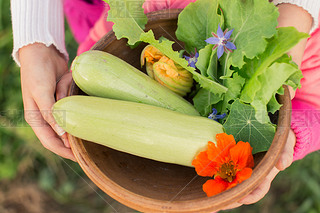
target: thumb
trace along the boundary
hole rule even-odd
[[[296,138],[294,133],[292,129],[291,131],[290,129],[286,144],[282,153],[276,165],[276,168],[282,171],[283,170],[290,166],[293,160],[294,148],[296,142]]]
[[[288,87],[291,100],[295,97],[295,90],[290,86]]]
[[[72,73],[70,72],[62,76],[60,80],[57,84],[56,91],[56,97],[57,101],[67,96],[68,95],[68,91],[72,81]]]

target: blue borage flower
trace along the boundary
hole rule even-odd
[[[233,49],[236,49],[236,46],[231,42],[229,41],[231,40],[230,37],[233,31],[233,29],[229,31],[227,29],[223,32],[220,26],[219,24],[218,27],[217,34],[216,34],[212,32],[213,37],[211,37],[205,40],[206,42],[210,44],[214,44],[213,50],[218,47],[217,52],[218,59],[222,56],[224,52],[232,52]]]
[[[188,66],[195,68],[196,68],[195,64],[196,64],[198,60],[199,54],[196,49],[195,52],[196,53],[190,54],[190,58],[189,56],[184,56],[184,57],[188,62]]]
[[[208,117],[208,118],[213,120],[218,121],[218,119],[223,119],[226,115],[226,113],[220,114],[222,115],[217,115],[217,109],[213,108],[212,111],[212,112]]]

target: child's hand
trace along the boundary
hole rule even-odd
[[[279,172],[284,170],[292,164],[293,160],[294,147],[296,142],[296,138],[294,133],[291,129],[288,136],[287,142],[283,151],[276,165],[266,177],[264,181],[254,190],[248,195],[237,202],[232,204],[229,206],[225,208],[225,210],[235,208],[240,206],[244,204],[247,205],[255,203],[262,199],[267,193],[269,191],[271,183]]]
[[[250,204],[258,202],[261,199],[266,195],[269,190],[271,183],[275,177],[279,172],[284,170],[292,164],[293,160],[294,147],[296,142],[296,138],[294,133],[291,129],[288,136],[287,142],[283,151],[276,165],[267,176],[262,184],[261,184],[253,191],[247,196],[239,201],[238,202],[242,204]]]
[[[32,128],[44,147],[61,156],[75,161],[75,158],[72,152],[64,130],[57,125],[51,113],[52,106],[57,100],[66,96],[67,94],[68,86],[71,81],[71,74],[67,75],[68,71],[67,62],[54,46],[47,47],[42,44],[36,43],[24,47],[19,50],[19,57],[21,65],[21,84],[24,107],[25,115],[25,119]]]

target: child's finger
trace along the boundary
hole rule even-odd
[[[27,122],[32,128],[35,133],[44,147],[53,152],[65,158],[67,158],[71,160],[76,161],[76,160],[70,148],[66,147],[63,142],[58,136],[56,132],[54,132],[52,128],[44,119],[35,102],[31,99],[26,98],[24,99],[25,113],[25,118]]]
[[[295,97],[295,93],[294,89],[290,86],[288,87],[291,100]]]
[[[294,147],[296,142],[296,138],[294,132],[291,130],[290,129],[287,141],[283,151],[275,167],[281,171],[285,169],[290,166],[293,161],[293,159]]]
[[[278,169],[274,167],[271,171],[266,177],[263,183],[261,184],[254,190],[248,195],[244,198],[238,201],[238,203],[244,204],[246,205],[255,203],[262,199],[267,193],[269,190],[271,183],[275,177],[279,172],[279,170]]]
[[[72,80],[72,73],[68,73],[64,75],[57,84],[56,91],[56,99],[57,101],[67,96],[70,84],[71,84]]]
[[[233,203],[224,208],[223,210],[227,210],[236,208],[242,206],[243,204],[236,202],[234,203]]]

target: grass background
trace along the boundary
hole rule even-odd
[[[74,212],[78,213],[87,212],[93,213],[126,212],[135,212],[112,199],[100,190],[88,179],[79,166],[75,163],[61,158],[44,149],[30,128],[25,122],[23,116],[23,108],[20,85],[19,69],[13,61],[11,55],[13,45],[10,12],[10,0],[0,0],[0,213],[7,213],[33,213]],[[262,200],[255,204],[241,207],[227,212],[238,213],[270,212],[277,213],[287,212],[304,213],[320,213],[320,152],[315,152],[300,161],[295,162],[292,166],[277,176],[274,181],[268,194]],[[66,26],[66,42],[71,61],[75,57],[77,45],[70,31]]]

